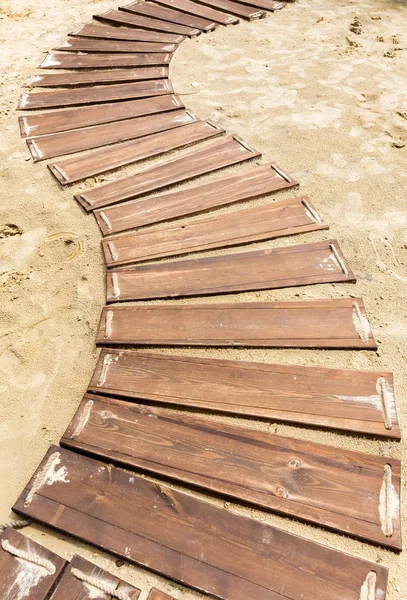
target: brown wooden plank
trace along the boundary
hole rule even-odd
[[[172,53],[159,53],[145,54],[141,53],[117,54],[107,54],[89,53],[85,54],[61,53],[49,53],[44,60],[37,68],[41,69],[88,69],[107,68],[132,67],[160,66],[169,64],[172,57]]]
[[[158,80],[136,81],[138,82],[109,85],[105,85],[95,86],[70,90],[44,91],[32,93],[25,93],[21,96],[18,109],[22,110],[41,109],[100,103],[111,102],[116,100],[142,98],[160,95],[169,95],[174,92],[171,81],[167,79],[156,79]]]
[[[204,19],[200,17],[188,15],[180,11],[160,6],[151,2],[144,1],[140,2],[137,1],[120,8],[133,14],[138,14],[160,19],[162,20],[185,25],[193,28],[200,29],[205,32],[213,31],[218,26],[215,22]]]
[[[151,67],[131,69],[119,69],[103,70],[87,71],[56,73],[37,74],[30,76],[26,83],[26,87],[73,87],[93,85],[100,83],[109,83],[113,84],[118,83],[123,83],[127,81],[131,81],[155,79],[168,79],[169,71],[168,66],[162,67]]]
[[[253,251],[173,262],[155,263],[128,268],[110,270],[106,276],[107,302],[192,296],[250,291],[337,282],[354,282],[355,278],[344,257],[336,239],[325,241],[266,250]]]
[[[224,11],[233,15],[244,18],[250,21],[252,20],[265,18],[266,14],[267,14],[264,10],[255,8],[232,0],[199,0],[199,3],[206,5],[221,11]]]
[[[247,5],[258,8],[273,12],[279,10],[285,6],[286,0],[282,2],[275,0],[239,0],[239,3],[242,4]]]
[[[330,597],[345,600],[360,600],[362,590],[369,589],[374,600],[385,599],[388,573],[386,568],[320,545],[167,487],[68,450],[52,446],[35,474],[14,507],[15,511],[45,523],[178,581],[222,599],[246,600],[251,597],[260,600],[325,600]]]
[[[175,304],[131,306],[111,306],[103,308],[96,343],[109,345],[204,346],[251,347],[334,348],[377,349],[376,344],[365,311],[362,299],[343,298],[339,299],[281,302],[260,302],[209,304]]]
[[[146,169],[134,175],[118,179],[111,183],[95,187],[91,190],[84,191],[75,195],[75,199],[88,211],[113,204],[164,188],[173,184],[182,182],[219,169],[262,156],[237,136],[229,136],[210,143],[202,149],[193,151],[171,160]]]
[[[109,103],[96,106],[83,106],[78,108],[57,110],[23,116],[19,117],[20,132],[22,137],[29,137],[43,135],[72,130],[117,121],[186,108],[179,97],[174,95],[168,95],[142,99]]]
[[[100,210],[95,210],[94,215],[103,234],[117,233],[134,228],[180,217],[207,211],[211,209],[262,196],[281,190],[298,186],[297,182],[283,171],[274,163],[269,163],[242,173],[182,190],[177,190],[123,203]]]
[[[160,475],[234,499],[344,533],[397,551],[401,551],[400,496],[400,461],[248,429],[166,409],[125,402],[121,400],[88,394],[84,398],[61,441],[62,445],[114,463]],[[394,496],[390,511],[383,510],[383,492],[386,488]]]
[[[141,591],[108,572],[77,555],[75,555],[66,569],[57,587],[50,597],[50,600],[109,600],[120,597],[113,594],[124,594],[128,600],[136,600],[139,596]],[[111,588],[111,593],[102,590],[105,586]]]
[[[156,133],[137,141],[133,140],[94,150],[82,155],[48,164],[48,167],[59,182],[63,185],[69,184],[91,176],[129,164],[134,162],[161,154],[174,149],[183,147],[217,136],[225,132],[222,128],[211,122],[197,120],[173,130]]]
[[[65,560],[15,530],[9,528],[0,534],[0,600],[45,600],[61,574],[66,564]],[[47,561],[44,567],[35,563],[37,559]],[[29,553],[29,557],[16,556],[16,552]]]
[[[141,41],[153,42],[172,43],[178,44],[182,42],[185,36],[163,32],[156,32],[149,30],[130,28],[123,26],[122,27],[105,24],[101,24],[95,21],[91,23],[82,25],[80,28],[70,33],[70,36],[86,37],[100,39],[113,39],[118,40]]]
[[[392,374],[387,372],[349,370],[213,359],[103,348],[89,387],[92,392],[120,396],[127,399],[144,400],[207,410],[215,412],[263,418],[272,421],[293,423],[400,439]]]
[[[52,49],[56,51],[73,52],[108,53],[161,53],[174,52],[177,48],[177,44],[150,42],[143,42],[111,40],[101,40],[86,38],[74,37],[70,37],[58,47]]]
[[[105,238],[102,242],[106,263],[108,267],[140,262],[168,256],[173,256],[217,248],[228,247],[328,228],[326,224],[315,219],[308,209],[310,205],[308,197],[304,196],[239,210],[225,214],[205,215],[192,222],[183,224],[170,223],[157,230],[148,229],[128,232]]]
[[[235,16],[226,14],[220,11],[197,3],[190,0],[154,0],[155,3],[184,12],[188,14],[197,15],[201,17],[206,18],[220,24],[226,26],[231,24],[236,25],[240,20]]]
[[[130,139],[134,139],[161,131],[172,129],[198,120],[193,114],[184,110],[179,110],[115,122],[98,125],[81,130],[79,135],[77,130],[68,131],[35,138],[27,139],[27,144],[35,162],[36,161],[81,151]]]
[[[133,14],[120,10],[110,10],[106,12],[95,16],[95,18],[117,24],[136,27],[142,29],[171,33],[172,34],[177,34],[189,37],[195,37],[203,32],[199,29],[190,27],[161,20]]]
[[[155,588],[151,588],[151,589],[148,596],[148,600],[174,600],[172,597],[165,593]]]

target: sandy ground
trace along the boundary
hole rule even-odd
[[[202,117],[209,117],[240,135],[264,154],[263,160],[275,160],[301,183],[301,193],[307,193],[331,225],[330,231],[254,245],[261,249],[337,237],[358,278],[357,285],[331,285],[230,296],[231,300],[252,300],[340,297],[352,294],[363,297],[379,343],[379,352],[272,350],[176,350],[199,355],[394,371],[400,422],[406,424],[406,320],[407,242],[405,201],[407,140],[407,5],[405,1],[302,0],[261,21],[218,30],[215,34],[184,42],[172,64],[172,77],[186,104]],[[2,205],[0,223],[0,523],[12,518],[10,508],[51,442],[57,443],[72,416],[93,371],[97,352],[94,345],[95,331],[104,298],[104,271],[98,227],[72,200],[72,190],[60,191],[43,164],[34,165],[19,135],[15,107],[23,84],[47,51],[93,14],[114,6],[111,1],[39,0],[28,8],[25,0],[3,0],[0,10],[2,97],[0,116],[2,124],[0,175]],[[287,519],[227,503],[229,508],[350,553],[390,567],[388,600],[407,599],[407,552],[400,555]],[[179,597],[199,597],[194,593],[131,565],[117,567],[113,558],[37,525],[25,529],[26,534],[66,557],[78,552],[144,589],[142,600],[151,583]],[[344,447],[406,459],[406,445],[235,418],[236,423]]]

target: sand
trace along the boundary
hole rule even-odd
[[[356,285],[326,285],[286,290],[242,294],[202,300],[261,300],[363,296],[379,345],[379,351],[221,350],[177,350],[178,353],[349,368],[389,370],[394,372],[400,422],[406,424],[406,319],[407,243],[405,198],[407,141],[407,14],[405,1],[302,0],[265,20],[241,24],[183,43],[170,68],[174,84],[188,106],[200,117],[208,117],[240,135],[263,153],[263,161],[274,160],[301,183],[301,193],[307,193],[331,226],[330,231],[252,245],[257,248],[282,246],[337,237],[359,280]],[[34,165],[18,130],[15,108],[23,84],[47,51],[94,14],[115,6],[109,1],[39,0],[28,8],[25,0],[4,0],[0,9],[0,67],[2,71],[1,139],[0,304],[0,523],[12,518],[10,509],[51,442],[57,443],[77,407],[96,363],[95,332],[104,298],[104,269],[98,227],[72,199],[72,190],[61,191],[42,163]],[[287,519],[227,503],[229,508],[341,550],[389,566],[388,600],[407,598],[407,553],[400,555]],[[27,535],[69,558],[76,551],[144,589],[142,600],[152,583],[180,598],[200,596],[132,565],[117,566],[110,556],[35,524],[24,530]],[[406,459],[406,444],[384,441],[234,418],[236,423],[309,440]],[[404,468],[403,491],[407,480]]]

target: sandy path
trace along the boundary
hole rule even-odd
[[[261,22],[244,23],[183,44],[172,64],[172,77],[186,104],[202,117],[207,116],[239,134],[301,182],[301,191],[308,194],[332,226],[329,231],[254,246],[275,247],[337,236],[359,280],[355,286],[335,285],[236,295],[230,299],[250,300],[340,297],[350,293],[363,296],[379,343],[379,352],[224,350],[193,350],[192,354],[394,371],[400,421],[406,423],[406,319],[407,245],[405,197],[407,141],[407,87],[406,82],[407,14],[405,1],[393,1],[363,0],[359,2],[302,0]],[[93,370],[96,354],[94,343],[95,330],[104,297],[103,267],[97,225],[72,201],[72,191],[60,191],[42,163],[34,166],[19,135],[14,109],[22,86],[46,51],[93,14],[113,7],[111,1],[83,3],[78,0],[39,0],[28,10],[23,0],[6,0],[0,9],[0,67],[3,73],[0,115],[2,123],[0,178],[2,203],[0,229],[6,237],[0,240],[0,442],[0,523],[12,517],[9,509],[51,442],[57,442],[73,414]],[[407,558],[331,533],[254,510],[237,508],[241,512],[334,547],[390,566],[389,600],[407,598]],[[116,567],[113,559],[38,526],[25,529],[27,534],[68,557],[79,547],[81,553],[144,588],[152,583],[180,597],[183,589],[135,567]],[[251,421],[251,426],[336,445],[406,459],[406,445]],[[348,30],[357,15],[361,24],[361,34]],[[199,596],[188,591],[184,597]]]

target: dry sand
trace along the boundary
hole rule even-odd
[[[406,320],[407,242],[405,201],[407,140],[407,5],[405,1],[302,0],[265,20],[217,30],[214,34],[184,42],[171,67],[175,86],[187,105],[202,117],[209,117],[235,132],[265,154],[263,160],[275,160],[301,183],[301,192],[307,193],[331,225],[330,231],[254,245],[258,247],[275,247],[337,236],[358,278],[357,285],[330,285],[230,296],[234,300],[251,300],[340,297],[352,294],[363,296],[379,345],[378,353],[364,351],[234,350],[176,350],[198,355],[394,371],[400,422],[406,424]],[[2,91],[1,185],[0,254],[1,333],[0,373],[0,523],[11,518],[10,508],[51,442],[57,443],[74,412],[90,378],[97,354],[94,344],[95,331],[104,298],[104,271],[97,225],[72,201],[72,190],[60,191],[43,164],[33,165],[23,141],[19,137],[15,108],[23,84],[42,58],[44,52],[63,40],[65,35],[94,14],[115,6],[110,1],[38,0],[28,8],[25,0],[3,0],[0,12]],[[229,508],[325,544],[390,567],[388,600],[407,599],[407,552],[399,555],[278,516],[228,504]],[[194,593],[133,566],[116,567],[114,558],[34,524],[25,533],[68,558],[76,551],[146,590],[152,583],[180,597],[199,597]],[[407,462],[406,445],[235,418],[237,423],[306,439],[402,458]],[[361,23],[361,33],[349,31],[356,15]],[[407,480],[404,468],[403,491]]]

